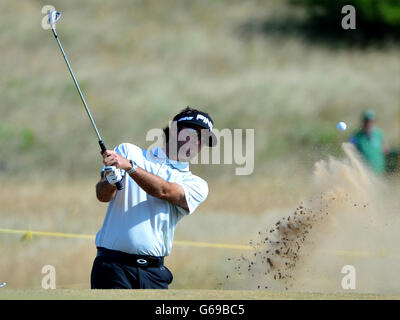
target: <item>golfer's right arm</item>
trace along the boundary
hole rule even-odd
[[[96,195],[98,200],[102,202],[108,202],[112,199],[113,199],[116,193],[117,188],[113,185],[109,183],[108,182],[105,176],[104,175],[96,185]]]

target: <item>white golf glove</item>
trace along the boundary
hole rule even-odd
[[[121,181],[124,175],[124,171],[115,167],[116,166],[106,166],[102,168],[105,173],[105,176],[109,184],[115,185],[117,182]]]

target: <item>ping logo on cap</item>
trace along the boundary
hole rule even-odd
[[[201,128],[205,129],[209,132],[207,133],[208,145],[213,148],[217,143],[217,138],[213,132],[214,125],[212,120],[210,116],[206,113],[195,110],[188,110],[190,112],[184,112],[186,109],[172,119],[178,123],[178,129],[184,127],[193,128],[197,130]]]
[[[206,117],[200,114],[198,114],[196,118],[196,120],[200,120],[204,122],[210,129],[211,130],[213,130],[213,125],[211,121]]]

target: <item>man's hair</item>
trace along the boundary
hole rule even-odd
[[[176,115],[174,117],[172,121],[176,121],[185,115],[194,112],[200,112],[200,110],[187,106],[187,107],[183,109]],[[169,139],[169,130],[170,130],[169,126],[166,126],[163,130],[165,138],[165,143],[168,143]],[[208,113],[204,112],[203,113],[208,116],[209,116]]]

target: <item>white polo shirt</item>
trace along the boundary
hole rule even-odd
[[[116,152],[127,159],[135,161],[139,167],[162,178],[166,181],[179,184],[184,190],[189,212],[178,206],[147,194],[127,173],[122,180],[123,190],[117,191],[115,198],[110,201],[102,227],[96,236],[95,242],[96,246],[133,254],[160,256],[168,256],[171,252],[176,224],[183,216],[193,213],[198,206],[205,200],[208,194],[208,185],[206,181],[192,174],[189,170],[189,163],[169,160],[162,148],[158,147],[152,150],[145,150],[129,143],[124,143],[114,148]]]

